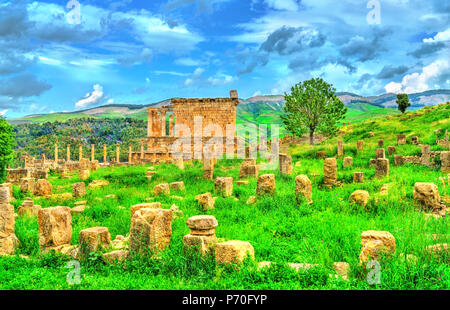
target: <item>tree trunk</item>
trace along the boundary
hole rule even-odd
[[[314,131],[310,130],[310,145],[314,145]]]

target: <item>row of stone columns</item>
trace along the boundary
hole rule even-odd
[[[120,144],[116,144],[116,162],[120,162]],[[71,159],[71,152],[70,145],[67,145],[66,154],[66,161],[70,161]],[[106,163],[107,161],[107,147],[105,143],[103,146],[103,162]],[[59,151],[58,146],[59,145],[55,144],[55,152],[54,154],[55,162],[58,162],[59,158]],[[91,161],[95,161],[95,145],[91,143]],[[79,160],[83,159],[83,148],[80,144],[79,149]],[[141,158],[143,158],[143,145],[141,142]],[[132,150],[130,145],[129,153],[130,151],[129,158],[130,159],[131,158],[131,154]]]

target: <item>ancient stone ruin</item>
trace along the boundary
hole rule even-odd
[[[257,178],[259,173],[259,168],[257,164],[255,159],[245,159],[242,164],[240,168],[240,178]]]
[[[10,203],[10,192],[9,187],[0,187],[0,256],[5,255],[9,255],[14,254],[15,249],[19,246],[19,242],[15,234],[15,218],[14,207]]]
[[[396,150],[395,146],[388,146],[388,155],[390,156],[394,154],[395,154]]]
[[[189,218],[186,223],[190,230],[190,234],[184,236],[183,241],[186,248],[188,248],[200,251],[200,253],[205,254],[212,253],[217,240],[215,233],[215,229],[218,225],[217,219],[213,216],[205,215],[200,215]]]
[[[385,149],[383,148],[379,148],[375,150],[375,159],[381,158],[385,158]]]
[[[88,258],[90,253],[100,251],[109,247],[112,243],[111,236],[107,227],[93,227],[80,231],[79,236],[79,252],[80,258],[84,259]]]
[[[241,263],[248,257],[254,259],[254,249],[252,245],[248,242],[244,241],[232,240],[233,241],[228,241],[216,244],[215,252],[216,258],[216,264],[237,264]]]
[[[309,204],[313,204],[312,197],[312,185],[310,180],[307,175],[300,175],[295,178],[295,190],[297,201],[306,200]]]
[[[281,174],[291,175],[293,167],[292,166],[292,157],[286,154],[282,153],[279,154],[279,158],[280,170]]]
[[[361,234],[361,243],[362,247],[360,255],[360,262],[365,268],[365,264],[371,259],[375,260],[378,259],[381,254],[388,255],[395,253],[396,247],[395,240],[394,236],[390,233],[386,231],[372,231],[366,231]]]
[[[35,179],[33,178],[22,178],[20,181],[20,191],[23,193],[34,193]]]
[[[160,209],[143,208],[135,212],[131,220],[129,244],[130,253],[141,255],[151,255],[155,254],[169,246],[172,234],[172,210]]]
[[[413,198],[415,202],[422,206],[426,209],[433,211],[439,211],[444,208],[445,205],[441,203],[441,200],[437,186],[433,183],[427,183],[417,182],[414,187]]]
[[[407,143],[406,139],[406,135],[402,134],[398,134],[397,137],[397,145],[403,145]]]
[[[224,197],[229,197],[232,195],[233,189],[233,178],[231,177],[217,177],[215,181],[215,188],[216,192]]]
[[[441,169],[442,173],[450,173],[450,151],[444,151],[446,152],[441,152],[440,157],[441,165]]]
[[[353,158],[351,157],[345,157],[343,161],[343,166],[344,168],[348,167],[352,167],[353,165]]]
[[[338,157],[342,157],[344,154],[343,141],[339,140],[337,143],[337,155]]]
[[[203,174],[203,178],[206,179],[212,180],[213,178],[214,170],[214,166],[215,164],[213,159],[203,159],[203,169],[204,173]]]
[[[363,183],[364,179],[364,173],[362,172],[354,172],[353,175],[353,182],[356,183]]]
[[[72,193],[73,197],[78,198],[82,197],[86,195],[86,187],[84,182],[80,182],[78,183],[74,183],[73,186]]]
[[[357,143],[357,151],[363,151],[364,147],[364,141],[362,140],[358,140]]]
[[[70,245],[72,237],[72,224],[71,209],[67,207],[53,207],[51,208],[42,209],[38,211],[39,225],[39,244],[43,252],[53,249],[55,250],[59,247],[67,245]]]
[[[335,158],[326,158],[324,162],[324,186],[328,187],[332,187],[336,185],[337,183],[337,163]]]
[[[52,193],[52,184],[47,180],[43,179],[39,179],[36,183],[34,187],[34,195],[43,197],[48,196],[50,196]]]
[[[356,191],[352,193],[349,199],[350,203],[354,203],[364,207],[365,206],[366,206],[368,202],[370,197],[368,192],[364,190],[356,190]]]
[[[383,158],[379,158],[375,160],[376,177],[380,178],[382,177],[389,176],[389,159]]]
[[[130,152],[130,158],[132,162],[154,162],[157,160],[164,161],[171,160],[182,157],[187,158],[195,158],[199,159],[203,158],[202,151],[207,142],[213,137],[225,145],[229,150],[236,151],[237,138],[231,139],[231,141],[226,140],[227,135],[235,138],[236,108],[239,103],[237,91],[230,91],[230,98],[215,98],[191,99],[173,98],[168,105],[157,108],[148,108],[148,114],[147,137],[141,141],[141,150],[137,152]],[[176,150],[169,149],[177,140],[186,142]],[[194,126],[196,123],[199,127]]]
[[[18,212],[19,216],[38,216],[39,211],[41,208],[41,206],[39,205],[34,205],[33,200],[30,198],[26,198],[24,202],[22,204],[18,209]]]
[[[201,207],[202,207],[204,211],[206,211],[210,209],[214,209],[215,202],[215,198],[213,197],[212,197],[211,193],[208,192],[208,193],[197,195],[195,198],[198,202]]]
[[[275,186],[276,188],[275,181],[275,175],[271,174],[267,174],[259,176],[257,183],[257,189],[256,191],[258,195],[262,195],[266,194],[273,195],[275,192]]]
[[[421,145],[421,150],[422,154],[421,157],[421,161],[420,161],[422,165],[430,166],[430,146],[428,145]]]

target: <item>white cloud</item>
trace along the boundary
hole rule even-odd
[[[400,83],[392,82],[388,83],[385,87],[386,92],[391,93],[416,93],[426,91],[430,89],[430,85],[434,88],[434,83],[437,78],[443,73],[447,72],[450,68],[450,64],[449,60],[438,60],[423,68],[421,73],[416,72],[408,75],[404,76]]]
[[[204,73],[205,69],[204,69],[200,67],[196,69],[190,77],[186,79],[184,85],[186,86],[190,86],[194,84],[195,82],[200,80],[203,73]]]
[[[157,75],[165,75],[182,76],[187,76],[190,74],[186,73],[179,72],[173,71],[165,71],[157,70],[152,72]]]
[[[216,86],[229,84],[237,80],[237,77],[235,77],[220,73],[222,74],[218,74],[212,77],[209,77],[207,81],[209,81],[207,82],[213,86]]]
[[[295,0],[265,0],[265,2],[268,6],[277,10],[297,11],[300,8]]]
[[[185,58],[180,58],[175,60],[175,64],[179,65],[188,66],[199,66],[204,64],[204,62],[187,57]]]
[[[116,101],[114,99],[110,99],[106,102],[109,104],[112,104]]]
[[[395,94],[403,92],[402,91],[402,83],[390,82],[385,87],[386,92],[389,93],[395,93]]]
[[[124,13],[120,12],[113,12],[110,18],[118,23],[126,20],[131,22],[132,30],[136,39],[152,49],[165,53],[170,52],[180,53],[180,51],[185,52],[191,50],[200,42],[204,40],[202,36],[188,29],[186,25],[179,24],[175,26],[171,26],[165,21],[156,16],[152,15],[149,11],[143,9],[138,11],[132,11]]]
[[[8,111],[8,109],[3,109],[5,110],[0,111],[0,116],[3,116],[1,117],[5,116],[5,115]]]
[[[63,63],[59,60],[46,57],[42,56],[38,56],[39,60],[44,64],[58,66],[62,64]]]
[[[427,43],[431,43],[445,41],[449,41],[450,39],[450,28],[442,32],[438,32],[435,36],[431,38],[427,38],[423,39],[423,42]]]
[[[93,90],[92,93],[88,93],[85,98],[78,101],[75,105],[76,108],[85,108],[89,106],[93,105],[97,103],[102,99],[104,94],[102,85],[97,84],[93,86]]]

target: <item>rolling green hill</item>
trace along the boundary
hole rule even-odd
[[[138,120],[147,120],[146,108],[151,107],[156,107],[169,104],[169,99],[159,102],[146,105],[122,105],[116,104],[97,107],[80,111],[61,113],[31,115],[20,118],[7,120],[12,124],[37,123],[59,121],[64,121],[89,117],[102,119],[106,118],[111,119],[130,118]],[[338,95],[345,104],[349,108],[349,112],[345,121],[356,122],[369,118],[375,117],[382,117],[387,115],[396,114],[395,94],[386,94],[378,96],[365,97],[355,94],[341,91]],[[271,95],[269,96],[257,96],[246,99],[241,99],[237,111],[237,123],[244,123],[267,124],[273,123],[281,124],[280,116],[283,112],[284,101],[284,97],[279,95]],[[450,101],[450,90],[433,90],[409,95],[412,104],[411,111],[420,108],[426,105],[435,105],[444,102]]]

